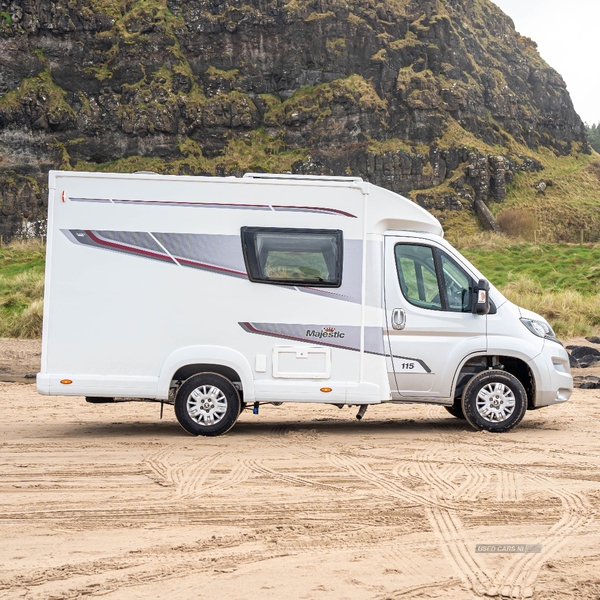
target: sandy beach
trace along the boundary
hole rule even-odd
[[[421,405],[384,405],[370,408],[361,423],[355,420],[355,409],[310,405],[262,406],[258,416],[245,411],[231,433],[219,438],[191,438],[179,426],[169,405],[160,421],[158,403],[87,404],[82,398],[40,397],[32,384],[1,382],[0,390],[3,424],[0,436],[0,598],[57,599],[90,597],[117,598],[341,599],[531,597],[538,599],[596,598],[600,593],[600,449],[599,445],[600,390],[577,390],[567,404],[528,413],[518,429],[502,435],[475,432],[440,407]]]

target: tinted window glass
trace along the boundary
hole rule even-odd
[[[473,295],[471,278],[446,255],[441,252],[441,260],[443,279],[447,302],[447,310],[463,312],[470,312],[472,299]]]
[[[309,285],[313,287],[337,287],[341,286],[343,243],[341,230],[320,230],[269,228],[255,228],[243,227],[242,232],[242,242],[248,275],[252,281],[288,285]]]
[[[407,300],[418,307],[441,310],[442,306],[433,251],[431,247],[414,245],[398,244],[395,248],[397,270],[402,291]]]

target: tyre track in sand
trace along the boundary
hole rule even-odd
[[[453,510],[456,506],[441,499],[433,499],[403,486],[396,481],[372,470],[370,466],[359,459],[347,454],[337,454],[327,453],[327,460],[336,467],[348,472],[352,475],[381,489],[389,495],[410,503],[406,508],[411,507],[432,506],[434,507],[443,506]]]
[[[512,598],[531,598],[535,594],[534,585],[543,564],[575,535],[586,527],[594,518],[595,512],[584,494],[566,489],[558,482],[548,477],[531,473],[525,476],[549,495],[560,499],[562,508],[561,518],[545,533],[534,542],[541,545],[541,553],[525,553],[517,556],[505,566],[495,579],[494,586],[488,592]]]
[[[456,511],[439,505],[427,506],[426,513],[435,535],[439,540],[442,551],[466,586],[481,597],[491,586],[492,582],[487,573],[487,568],[469,548],[469,535]],[[442,446],[441,449],[431,446],[424,450],[415,452],[413,456],[418,474],[430,488],[430,493],[433,498],[440,497],[476,499],[479,492],[487,481],[484,475],[480,473],[480,464],[472,463],[468,469],[462,460],[455,462],[453,468],[442,469],[440,473],[433,465],[447,463],[452,453],[451,448]],[[456,477],[462,471],[465,480],[455,484]],[[447,479],[442,476],[443,471],[451,476]]]
[[[347,490],[341,487],[310,480],[279,472],[264,465],[264,461],[261,459],[250,459],[246,461],[247,467],[255,473],[262,476],[278,480],[291,485],[295,485],[306,486],[319,489],[328,490],[334,490],[338,492],[342,492],[347,493]]]
[[[512,470],[502,469],[503,468],[497,470],[497,490],[496,497],[498,502],[522,502],[523,500],[522,479],[521,474]]]
[[[169,460],[170,456],[177,451],[182,449],[182,445],[170,445],[154,453],[149,454],[142,460],[142,464],[148,468],[154,476],[152,479],[158,484],[165,487],[170,487],[176,485],[173,475],[172,465]]]
[[[461,580],[453,578],[438,582],[411,586],[405,589],[396,590],[375,596],[373,600],[389,600],[404,599],[410,597],[432,597],[431,595],[423,596],[427,592],[434,593],[440,590],[446,590],[461,584]]]
[[[177,498],[187,500],[193,499],[208,491],[214,492],[227,489],[243,483],[252,476],[252,471],[243,460],[234,465],[228,473],[216,481],[206,483],[214,473],[214,469],[226,458],[225,453],[219,452],[194,459],[178,462],[170,460],[177,451],[184,448],[175,446],[167,448],[147,457],[144,462],[150,469],[154,475],[153,479],[160,485],[174,488],[173,494]]]
[[[176,471],[177,475],[177,496],[183,499],[191,499],[197,497],[204,491],[203,486],[210,474],[212,469],[217,466],[222,459],[223,453],[217,453],[212,455],[203,457],[198,460],[189,461],[177,467]]]
[[[246,461],[241,461],[232,468],[230,472],[217,482],[204,486],[203,491],[216,491],[214,490],[223,491],[232,488],[245,482],[252,477],[253,473],[252,469],[250,469]]]
[[[251,565],[269,560],[289,556],[288,552],[238,552],[221,557],[200,561],[196,558],[185,559],[162,556],[159,564],[150,562],[136,567],[126,567],[116,576],[105,576],[115,571],[104,571],[100,582],[95,582],[93,575],[89,577],[83,576],[79,584],[71,579],[63,579],[66,585],[62,586],[53,585],[50,589],[44,589],[44,583],[39,584],[37,589],[28,588],[28,593],[26,597],[32,600],[73,600],[78,598],[103,596],[117,592],[123,598],[127,588],[151,585],[170,580],[184,578],[194,573],[196,585],[198,576],[220,573],[232,572],[245,565]],[[15,598],[8,592],[7,599]]]
[[[443,509],[427,509],[435,523],[435,529],[442,539],[448,554],[460,575],[468,581],[474,592],[481,596],[499,596],[518,599],[531,598],[534,594],[534,583],[544,563],[574,535],[583,530],[593,518],[594,512],[584,494],[563,489],[560,482],[548,477],[531,472],[526,465],[530,456],[518,456],[514,459],[486,442],[477,446],[485,448],[480,460],[462,459],[465,464],[478,469],[483,461],[494,465],[493,470],[500,481],[500,486],[507,484],[507,491],[502,493],[504,499],[512,502],[521,501],[523,482],[528,480],[537,485],[541,492],[561,499],[562,517],[544,534],[534,541],[541,546],[541,552],[518,554],[506,564],[502,571],[493,577],[487,575],[484,567],[463,540],[467,540],[467,533],[456,514]],[[443,495],[448,485],[441,485],[439,476],[432,476],[429,481]],[[468,485],[463,491],[477,487],[472,475]],[[431,469],[425,467],[420,471],[425,478],[431,475]]]

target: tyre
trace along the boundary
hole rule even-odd
[[[223,376],[215,373],[201,373],[191,377],[182,383],[177,392],[175,399],[175,412],[178,422],[191,435],[215,436],[222,435],[231,429],[236,422],[241,410],[241,402],[238,392],[230,380]]]
[[[504,371],[496,370],[488,370],[480,373],[472,378],[465,387],[462,398],[462,409],[467,422],[476,429],[499,433],[509,431],[521,422],[527,409],[527,394],[521,382],[513,375]]]
[[[460,402],[455,402],[455,404],[451,406],[444,406],[444,407],[450,414],[456,418],[465,420],[465,417],[462,408],[462,406]]]

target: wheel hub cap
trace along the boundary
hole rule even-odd
[[[203,385],[193,390],[188,397],[186,403],[187,411],[191,419],[200,425],[207,426],[214,425],[220,422],[226,414],[227,408],[227,399],[225,395],[219,388],[209,385]]]
[[[514,394],[510,388],[502,383],[492,383],[484,386],[478,393],[476,402],[477,410],[481,417],[489,422],[496,423],[502,422],[508,419],[513,413],[515,409],[516,401]]]

